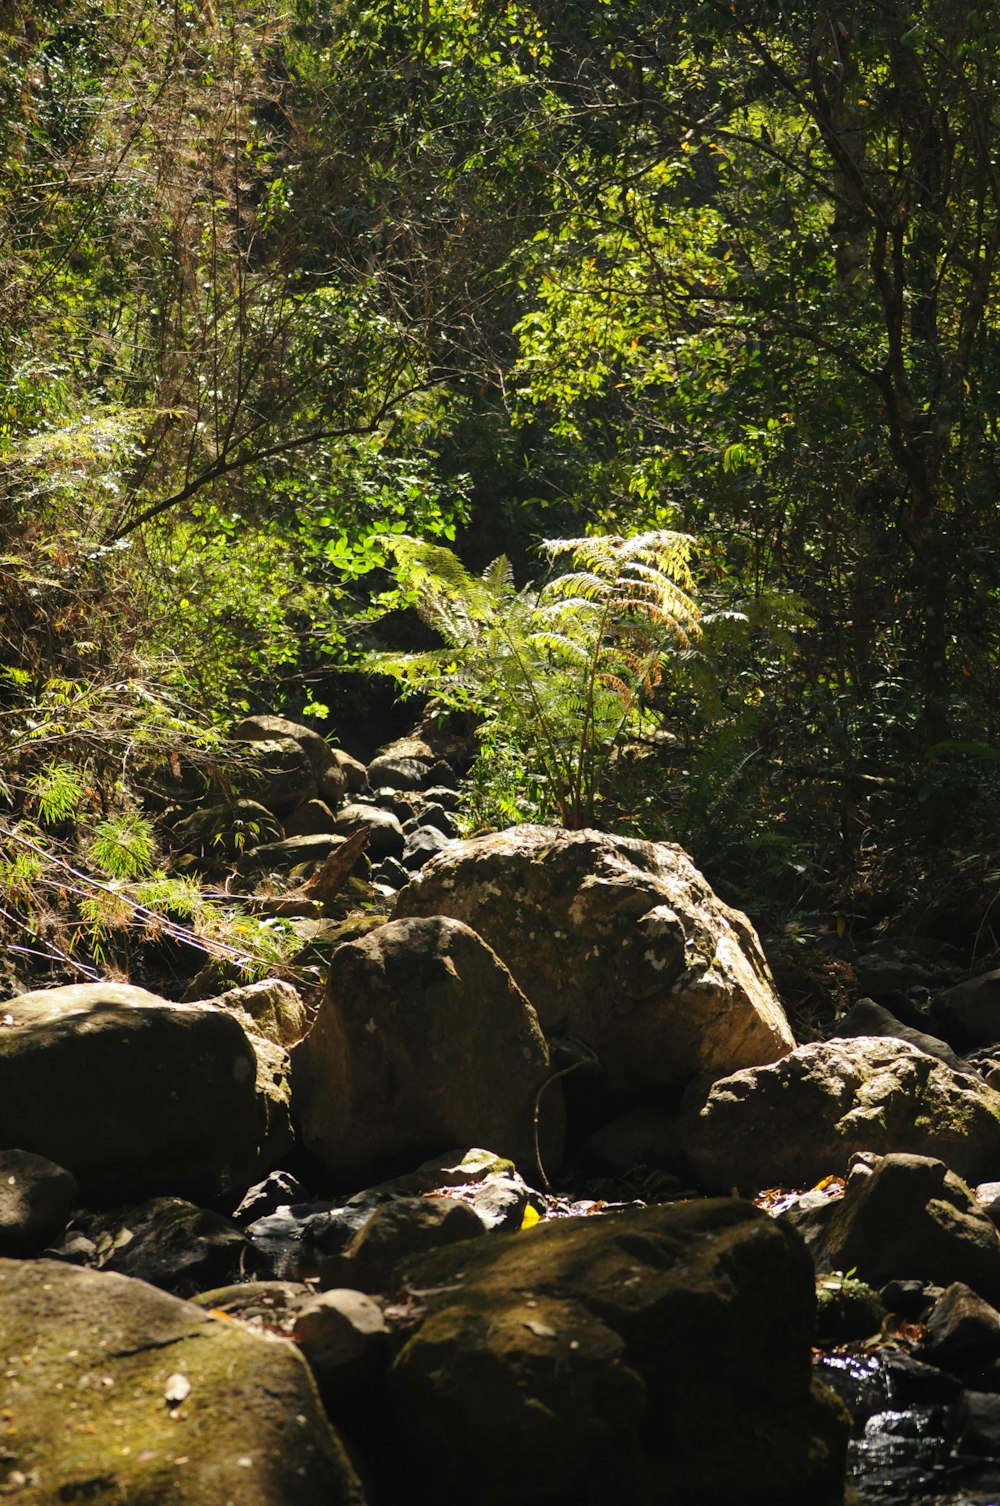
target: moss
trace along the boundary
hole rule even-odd
[[[818,1343],[828,1345],[866,1337],[878,1332],[886,1315],[886,1310],[876,1292],[865,1283],[850,1276],[834,1273],[823,1277],[817,1282],[817,1313],[816,1330]]]

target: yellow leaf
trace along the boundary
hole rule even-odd
[[[530,1228],[540,1221],[540,1214],[532,1205],[528,1204],[525,1208],[520,1227],[522,1230]]]

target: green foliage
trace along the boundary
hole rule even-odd
[[[494,748],[501,737],[508,754],[515,748],[524,760],[526,781],[540,810],[555,812],[564,824],[574,828],[594,821],[616,748],[638,729],[662,676],[664,659],[688,647],[697,632],[698,611],[691,595],[690,538],[659,530],[630,538],[606,536],[548,541],[542,548],[552,564],[568,559],[573,568],[553,576],[539,589],[516,590],[508,562],[500,557],[480,578],[471,574],[452,551],[405,536],[387,536],[383,545],[395,557],[397,573],[422,616],[445,640],[445,649],[418,654],[371,656],[367,667],[396,677],[407,689],[429,689],[450,706],[476,710],[487,719],[486,741]]]
[[[112,877],[133,879],[147,875],[152,868],[156,850],[156,842],[153,830],[148,820],[137,814],[122,814],[116,818],[100,821],[95,825],[88,849],[89,860],[97,870]]]
[[[39,818],[44,824],[54,824],[76,818],[87,798],[87,791],[80,772],[70,764],[51,761],[27,781],[27,789],[37,803]]]

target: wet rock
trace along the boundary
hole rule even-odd
[[[953,1419],[957,1434],[957,1443],[962,1452],[990,1458],[1000,1458],[1000,1395],[967,1390],[963,1392],[953,1411]]]
[[[326,994],[310,1033],[292,1052],[293,1091],[303,1144],[335,1175],[362,1182],[381,1169],[392,1172],[454,1144],[487,1144],[528,1168],[534,1160],[534,1102],[548,1071],[548,1052],[531,1007],[495,954],[466,926],[444,917],[391,922],[338,949],[332,959]]]
[[[792,1215],[794,1226],[805,1239],[820,1272],[854,1270],[860,1279],[879,1289],[892,1279],[908,1278],[947,1286],[954,1282],[963,1282],[992,1303],[1000,1299],[1000,1237],[991,1221],[981,1212],[969,1188],[939,1160],[915,1155],[897,1154],[870,1158],[870,1165],[862,1165],[848,1177],[844,1197],[829,1201],[825,1206]]]
[[[971,1366],[987,1362],[1000,1356],[1000,1315],[994,1307],[962,1282],[953,1282],[935,1304],[926,1320],[927,1334],[921,1349],[922,1358],[942,1368],[959,1372]]]
[[[279,1144],[278,1108],[258,1092],[258,1056],[246,1033],[230,1012],[207,1004],[170,1004],[130,984],[96,983],[38,991],[6,1001],[4,1013],[13,1022],[0,1030],[0,1143],[15,1144],[64,1166],[77,1178],[84,1199],[105,1203],[167,1192],[207,1200],[254,1180],[265,1168],[266,1149]]]
[[[450,914],[475,929],[501,957],[534,1006],[546,1036],[573,1036],[591,1045],[613,1085],[625,1088],[672,1085],[701,1071],[720,1073],[783,1056],[794,1043],[756,936],[745,917],[721,903],[680,847],[650,843],[599,833],[527,825],[455,844],[428,864],[395,900],[395,917]]]
[[[388,1290],[394,1269],[401,1262],[438,1248],[482,1236],[486,1226],[473,1209],[461,1201],[448,1198],[412,1197],[386,1202],[376,1209],[344,1248],[343,1253],[320,1261],[320,1281],[324,1288],[344,1286],[370,1293]]]
[[[19,1256],[36,1255],[64,1231],[78,1199],[77,1181],[69,1171],[44,1157],[17,1149],[0,1150],[0,1255]]]
[[[803,1045],[779,1062],[735,1073],[712,1084],[700,1105],[689,1110],[680,1131],[693,1176],[707,1189],[753,1191],[770,1186],[808,1186],[827,1175],[843,1175],[854,1152],[908,1152],[940,1158],[961,1175],[978,1180],[1000,1161],[1000,1096],[977,1078],[959,1073],[905,1041],[863,1037]]]
[[[840,1038],[859,1037],[884,1037],[905,1040],[926,1054],[937,1057],[957,1072],[971,1072],[970,1064],[956,1054],[948,1044],[934,1036],[903,1023],[888,1010],[871,999],[861,998],[837,1022],[837,1033]]]
[[[387,858],[400,858],[405,848],[405,839],[399,820],[391,812],[374,805],[357,803],[344,806],[337,814],[337,831],[346,837],[361,828],[369,831],[368,855],[374,863]]]
[[[324,1416],[305,1362],[291,1343],[256,1336],[238,1324],[218,1321],[197,1307],[140,1282],[116,1274],[87,1271],[52,1261],[0,1263],[0,1322],[6,1358],[3,1394],[5,1464],[25,1481],[13,1498],[32,1506],[61,1502],[169,1502],[180,1506],[363,1506],[363,1493],[340,1442]]]
[[[219,1214],[177,1198],[156,1198],[141,1204],[79,1219],[79,1228],[95,1244],[101,1267],[148,1283],[180,1296],[189,1296],[210,1287],[233,1281],[241,1273],[250,1250],[242,1231],[233,1222]]]
[[[407,1447],[430,1451],[435,1461],[434,1475],[412,1478],[412,1499],[469,1499],[472,1480],[477,1506],[595,1506],[608,1500],[643,1501],[671,1500],[701,1506],[736,1500],[743,1506],[840,1506],[847,1424],[839,1408],[810,1390],[810,1350],[815,1301],[812,1267],[798,1239],[750,1206],[731,1199],[627,1212],[613,1218],[560,1219],[514,1235],[496,1235],[426,1257],[406,1271],[401,1292],[418,1291],[428,1314],[393,1362],[391,1380],[395,1427]]]

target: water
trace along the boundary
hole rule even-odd
[[[816,1362],[817,1375],[843,1398],[856,1422],[849,1449],[848,1482],[858,1506],[1000,1506],[1000,1457],[983,1457],[981,1436],[979,1452],[973,1453],[967,1445],[968,1417],[960,1385],[951,1377],[892,1350],[825,1353]],[[1000,1439],[984,1445],[1000,1456]]]

